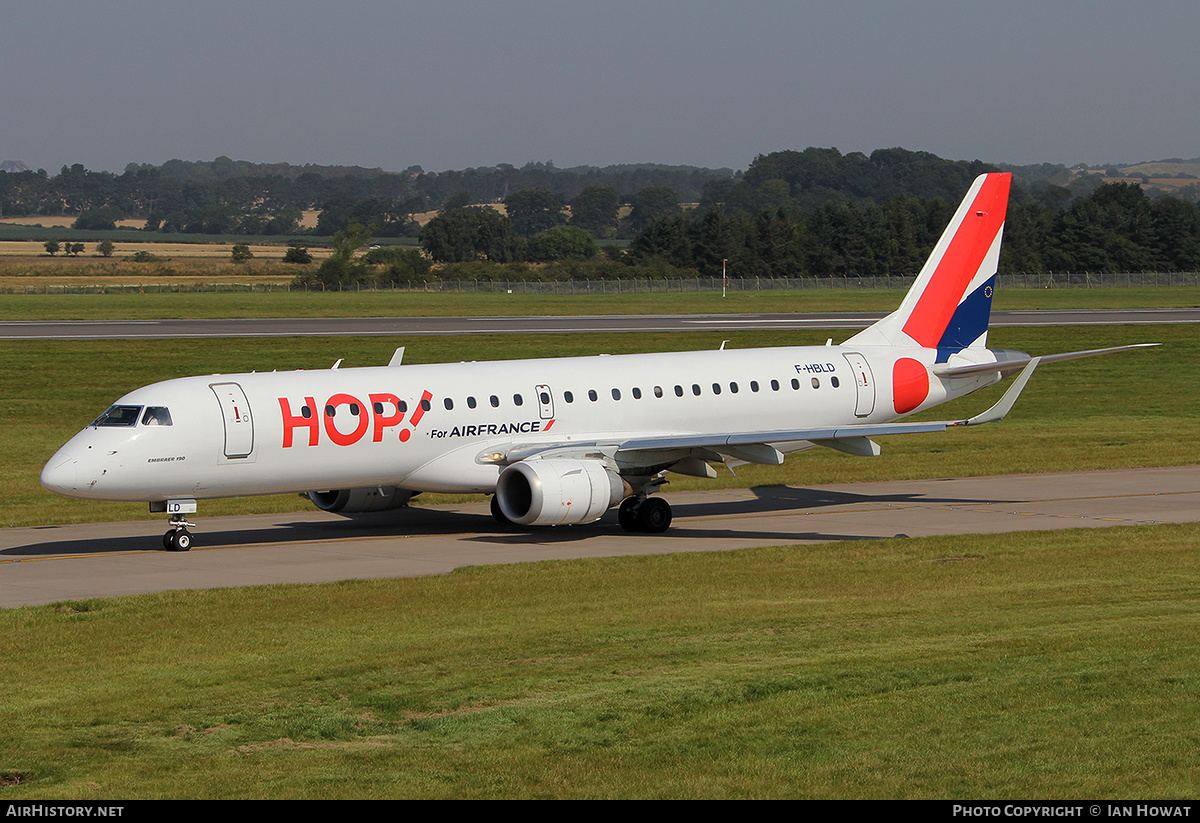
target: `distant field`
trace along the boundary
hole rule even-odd
[[[106,259],[114,263],[122,263],[122,258],[138,251],[146,251],[171,260],[228,260],[234,243],[164,243],[139,240],[115,241],[113,257]],[[0,241],[0,258],[20,258],[23,263],[56,264],[72,263],[83,266],[89,260],[103,260],[96,251],[97,242],[85,242],[85,251],[77,257],[68,257],[62,251],[52,257],[46,252],[43,241]],[[281,259],[287,246],[277,245],[250,245],[251,251],[257,256],[277,260]],[[316,259],[330,254],[330,249],[314,247],[310,249]],[[0,266],[0,275],[4,275],[7,262]]]
[[[67,216],[11,216],[0,219],[0,224],[9,224],[25,226],[58,227],[71,227],[78,216],[69,215]],[[123,228],[142,229],[146,221],[142,219],[128,219],[116,221],[117,226]]]

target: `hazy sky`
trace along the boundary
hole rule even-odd
[[[897,145],[950,158],[1016,163],[1103,163],[1200,156],[1200,1],[918,2],[871,0],[852,2],[627,2],[407,0],[278,1],[0,0],[0,77],[4,78],[0,128],[0,160],[21,160],[54,173],[65,163],[120,172],[127,163],[215,159],[219,154],[250,161],[357,165],[397,170],[416,164],[430,171],[550,160],[560,167],[647,162],[745,168],[756,154],[815,145],[856,152]]]

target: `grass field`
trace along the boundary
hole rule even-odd
[[[718,798],[1192,799],[1200,788],[1200,668],[1196,661],[1200,525],[836,543],[798,548],[540,563],[465,569],[440,577],[171,593],[0,611],[0,799],[269,798]]]
[[[380,292],[319,293],[315,292],[144,294],[0,294],[0,320],[67,319],[130,319],[260,317],[437,316],[674,314],[857,311],[891,311],[903,298],[903,290],[816,290],[731,292],[725,299],[718,293],[555,295],[482,293]],[[1013,289],[997,291],[994,309],[1009,310],[1082,308],[1109,309],[1200,307],[1200,288],[1186,287],[1093,289]],[[283,281],[294,275],[294,269],[278,263],[270,269],[287,269],[279,276]],[[204,282],[248,282],[231,274],[229,279],[208,278]],[[257,263],[251,262],[245,272],[250,272]]]

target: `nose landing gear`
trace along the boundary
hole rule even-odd
[[[190,549],[192,542],[192,536],[188,528],[195,528],[195,524],[187,522],[183,514],[172,515],[171,521],[172,527],[163,535],[163,546],[165,550],[184,552]]]
[[[195,499],[170,499],[165,501],[150,501],[150,509],[151,513],[164,512],[171,512],[170,528],[164,535],[162,541],[165,550],[172,551],[185,552],[189,550],[192,544],[192,535],[188,530],[196,525],[187,521],[186,514],[197,512],[197,503]]]

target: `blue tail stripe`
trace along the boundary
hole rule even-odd
[[[984,334],[988,329],[995,279],[994,275],[965,298],[959,305],[952,316],[945,331],[937,344],[938,353],[937,362],[944,362],[950,355],[964,348]]]

